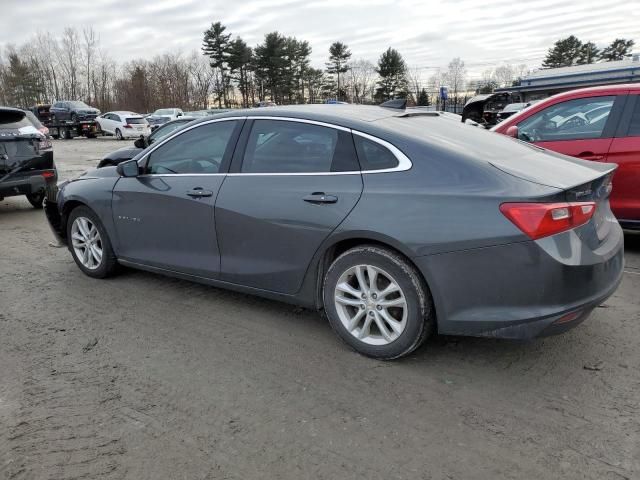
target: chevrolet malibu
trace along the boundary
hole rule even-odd
[[[432,333],[524,339],[561,332],[581,322],[619,286],[623,267],[623,234],[608,204],[614,165],[583,161],[547,151],[506,136],[496,135],[416,109],[337,105],[242,110],[197,120],[121,164],[92,171],[60,187],[57,202],[47,204],[47,217],[60,240],[66,243],[78,267],[88,276],[102,278],[114,274],[121,265],[255,294],[323,311],[336,334],[357,352],[380,359],[394,359],[412,352]]]

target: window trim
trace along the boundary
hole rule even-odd
[[[372,170],[358,170],[338,172],[287,172],[283,173],[267,172],[263,173],[241,172],[207,173],[151,174],[143,174],[139,177],[164,177],[187,176],[273,176],[312,176],[355,175],[400,172],[410,170],[413,165],[411,161],[403,152],[390,142],[369,134],[338,125],[320,121],[299,118],[258,115],[219,118],[197,123],[187,128],[174,132],[157,144],[138,161],[138,165],[146,168],[149,156],[153,151],[172,139],[202,125],[224,121],[269,120],[284,121],[304,123],[326,127],[351,133],[353,135],[357,135],[379,144],[388,149],[398,159],[398,165],[391,168]]]

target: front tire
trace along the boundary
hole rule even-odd
[[[416,269],[398,253],[375,245],[364,245],[346,251],[333,262],[326,273],[323,286],[323,299],[325,312],[332,327],[341,339],[359,353],[369,357],[385,360],[395,359],[409,354],[423,343],[428,336],[435,322],[432,300],[424,281]]]
[[[118,265],[109,237],[100,220],[92,210],[83,205],[72,210],[67,223],[67,238],[72,255],[77,265],[86,275],[96,278],[105,278],[115,273]]]

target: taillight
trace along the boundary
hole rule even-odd
[[[523,232],[533,240],[552,235],[575,228],[588,222],[595,212],[596,206],[595,202],[572,202],[570,203],[505,203],[500,206],[500,211]]]
[[[41,172],[41,176],[45,178],[47,180],[54,178],[56,175],[56,174],[55,170],[46,170]]]
[[[125,124],[124,127],[125,128],[134,128],[129,124]]]

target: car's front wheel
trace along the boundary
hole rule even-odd
[[[114,273],[118,264],[107,233],[96,214],[87,207],[81,206],[72,210],[67,223],[67,237],[72,255],[77,265],[86,275],[96,278],[105,278]]]
[[[361,354],[371,357],[388,360],[405,356],[422,344],[433,327],[434,319],[432,301],[426,285],[417,270],[398,253],[375,245],[364,245],[346,251],[333,262],[326,274],[323,287],[324,310],[332,327],[345,342]]]

